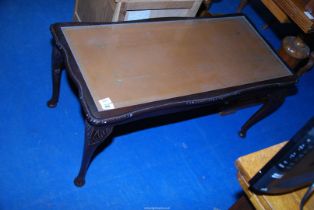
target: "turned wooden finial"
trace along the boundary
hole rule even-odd
[[[303,60],[309,57],[310,53],[310,49],[304,42],[300,37],[289,36],[284,38],[282,42],[282,46],[279,52],[279,54],[288,65],[289,67],[293,69]]]

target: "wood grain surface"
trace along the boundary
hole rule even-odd
[[[305,8],[306,5],[304,1],[300,0],[271,0],[273,1],[285,12],[287,16],[292,19],[292,21],[296,23],[305,33],[308,33],[313,32],[314,28],[314,19],[311,19],[304,14]]]

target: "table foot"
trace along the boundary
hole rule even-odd
[[[52,108],[56,107],[59,98],[60,86],[61,75],[63,67],[63,58],[61,53],[59,49],[55,46],[53,47],[52,56],[52,82],[53,86],[52,95],[51,99],[47,102],[47,106],[51,108]]]
[[[74,184],[79,187],[83,186],[85,183],[85,177],[89,166],[93,156],[96,150],[101,144],[101,143],[107,139],[107,138],[111,133],[113,129],[113,127],[105,126],[99,126],[91,125],[89,122],[85,121],[85,139],[83,155],[80,170],[77,176],[74,181]]]
[[[50,108],[54,108],[58,105],[57,104],[58,101],[54,99],[50,99],[47,103],[47,106]]]
[[[282,105],[284,101],[284,97],[281,96],[283,95],[275,94],[273,95],[269,95],[267,99],[263,104],[259,110],[251,116],[247,122],[243,125],[239,133],[239,136],[243,138],[245,137],[248,130],[251,127],[258,122],[271,114],[275,111]]]
[[[85,178],[81,177],[77,177],[74,179],[74,183],[77,187],[81,187],[84,186],[85,182]]]
[[[239,135],[241,138],[245,138],[246,136],[246,131],[239,130],[241,131],[239,131]]]

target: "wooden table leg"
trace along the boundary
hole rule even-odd
[[[96,150],[107,138],[112,132],[113,128],[112,126],[99,126],[91,125],[86,119],[85,124],[85,137],[83,155],[80,170],[77,176],[74,181],[74,184],[79,187],[83,186],[85,183],[85,176],[90,163],[93,156]]]
[[[210,13],[209,12],[209,8],[212,2],[212,0],[203,0],[201,5],[198,11],[196,16],[199,17],[209,17],[214,16]]]
[[[59,97],[60,87],[60,83],[62,70],[64,66],[64,62],[63,57],[60,50],[56,47],[58,46],[53,46],[52,53],[52,72],[53,88],[52,95],[51,99],[47,102],[48,107],[52,108],[55,107],[56,107]]]
[[[252,126],[258,122],[271,114],[275,111],[282,105],[284,101],[284,97],[280,94],[270,94],[263,104],[259,110],[251,116],[247,122],[243,125],[239,133],[240,137],[245,137],[248,129]]]

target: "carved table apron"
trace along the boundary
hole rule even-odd
[[[74,182],[78,186],[84,185],[86,172],[92,157],[96,149],[111,133],[115,126],[145,118],[190,110],[205,106],[209,109],[224,110],[245,104],[262,103],[261,108],[241,127],[240,136],[244,137],[248,129],[254,124],[276,110],[283,102],[285,97],[294,93],[296,78],[245,17],[240,15],[210,18],[154,20],[120,23],[58,23],[51,26],[53,38],[52,66],[53,76],[53,92],[52,97],[48,102],[48,107],[55,107],[58,101],[61,72],[64,67],[79,90],[79,97],[85,116],[85,141],[82,162],[79,173]]]

